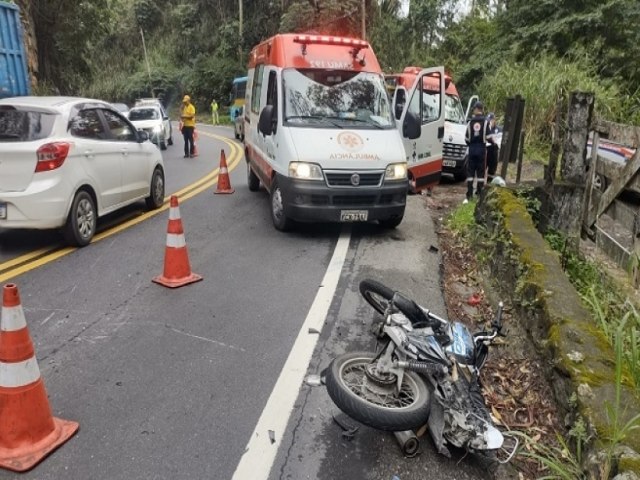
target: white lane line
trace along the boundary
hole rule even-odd
[[[342,230],[327,270],[311,307],[273,389],[232,478],[232,480],[267,480],[279,447],[318,339],[318,334],[309,333],[309,329],[321,331],[335,293],[349,246],[351,230],[347,224]]]

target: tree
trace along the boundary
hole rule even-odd
[[[545,52],[562,56],[570,54],[588,55],[599,68],[600,73],[605,77],[618,77],[632,93],[640,81],[640,70],[638,60],[640,56],[640,31],[637,27],[640,22],[640,3],[635,0],[586,0],[579,2],[572,0],[540,0],[533,2],[526,0],[510,0],[508,6],[500,17],[500,29],[505,43],[512,42],[516,47],[517,58],[522,59]]]

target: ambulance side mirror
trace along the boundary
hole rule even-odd
[[[419,117],[413,112],[407,111],[403,124],[402,128],[402,132],[404,137],[410,139],[415,139],[420,137],[421,133],[421,123]]]
[[[260,114],[258,125],[259,132],[266,136],[272,135],[274,128],[274,109],[273,105],[268,105],[263,108]]]
[[[404,104],[402,103],[396,103],[395,108],[395,117],[398,121],[401,117],[402,113],[404,109]]]

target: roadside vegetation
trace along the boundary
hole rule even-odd
[[[596,111],[610,120],[640,124],[640,68],[640,29],[640,4],[634,0],[539,1],[521,0],[366,0],[366,33],[385,72],[396,72],[410,65],[426,66],[445,65],[465,99],[477,93],[499,117],[508,98],[520,93],[526,100],[527,157],[542,162],[546,161],[556,98],[578,88],[596,92]],[[361,37],[361,0],[99,0],[93,2],[17,0],[33,28],[38,48],[38,93],[80,94],[112,101],[129,101],[161,90],[170,101],[189,92],[199,110],[206,110],[213,96],[224,107],[229,95],[231,78],[246,73],[247,56],[252,46],[278,32],[312,32]]]
[[[627,289],[611,277],[603,265],[567,248],[567,239],[557,232],[548,232],[545,236],[547,243],[560,254],[561,265],[593,317],[594,326],[601,330],[610,344],[615,356],[612,361],[615,365],[615,398],[605,405],[608,430],[598,440],[603,447],[603,456],[599,460],[599,480],[609,479],[615,470],[616,449],[632,431],[640,429],[640,412],[628,412],[621,400],[622,388],[630,388],[640,399],[640,316],[637,305]],[[565,479],[569,480],[590,478],[585,471],[585,447],[595,439],[583,420],[579,418],[565,432],[558,430],[553,435],[541,436],[535,429],[522,429],[518,434],[522,447],[516,465],[521,469],[531,471],[530,462],[535,462],[538,474],[532,478]],[[474,216],[475,202],[457,206],[448,213],[445,225],[467,249],[471,249],[474,239],[482,225],[476,224]],[[536,219],[540,203],[523,194],[528,211]],[[525,471],[524,478],[529,478]]]

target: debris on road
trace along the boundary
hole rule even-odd
[[[310,386],[314,387],[321,386],[323,383],[322,379],[320,375],[308,375],[305,380],[305,383]]]
[[[341,428],[343,430],[342,435],[345,439],[349,440],[353,439],[355,435],[359,429],[359,426],[349,423],[350,419],[345,414],[341,413],[337,415],[333,415],[333,418],[336,424],[338,424]]]

